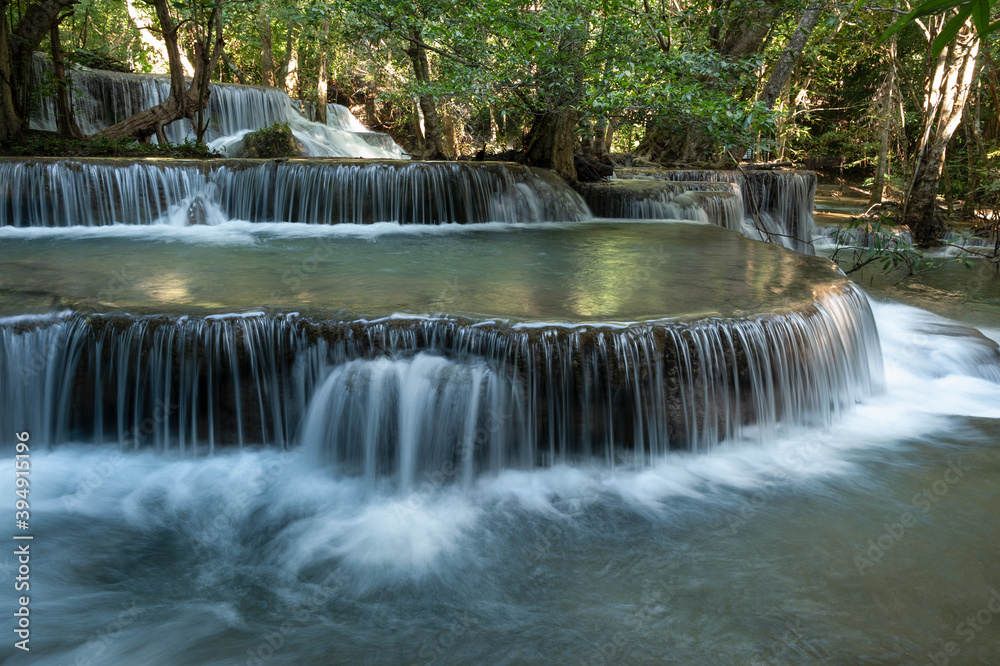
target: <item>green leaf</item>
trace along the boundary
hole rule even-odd
[[[972,5],[972,15],[977,31],[980,36],[984,36],[990,32],[990,4],[989,0],[973,0]]]
[[[942,13],[952,8],[967,4],[970,0],[929,0],[929,1],[913,9],[910,13],[915,18],[926,16],[933,14]]]
[[[884,32],[876,43],[876,46],[880,45],[893,35],[900,31],[904,27],[912,22],[916,18],[932,14],[946,11],[952,8],[969,2],[969,0],[929,0],[929,1],[912,9],[909,13],[899,19]]]
[[[951,18],[945,25],[934,41],[932,48],[934,55],[938,56],[944,49],[955,37],[967,21],[973,10],[974,5],[971,3],[962,7],[957,15]]]

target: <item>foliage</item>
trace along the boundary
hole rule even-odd
[[[935,15],[947,15],[947,20],[932,44],[932,52],[937,57],[955,38],[971,16],[973,25],[981,40],[986,41],[991,33],[1000,29],[1000,21],[991,22],[992,0],[927,0],[912,9],[909,13],[897,20],[880,38],[879,43],[884,42],[903,28],[920,18]]]
[[[979,184],[975,192],[970,192],[963,211],[971,227],[966,229],[949,242],[950,246],[959,249],[964,253],[978,258],[985,259],[1000,267],[1000,148],[986,154],[983,160],[977,162],[973,168],[973,176]]]
[[[90,50],[82,48],[76,48],[66,53],[66,57],[67,61],[81,65],[93,69],[112,71],[126,73],[133,72],[132,67],[128,62],[120,60],[113,56],[107,48],[102,48],[98,50]]]
[[[704,0],[481,0],[469,4],[431,0],[348,0],[333,4],[312,0],[231,0],[223,4],[227,63],[216,68],[212,80],[261,84],[263,51],[268,51],[277,68],[288,55],[298,64],[298,76],[287,92],[301,100],[315,99],[321,53],[327,55],[330,97],[364,114],[364,120],[404,141],[421,119],[414,99],[429,95],[465,150],[501,152],[518,146],[536,117],[567,108],[579,117],[578,134],[584,140],[613,128],[614,148],[631,151],[650,134],[697,135],[718,155],[755,147],[781,160],[842,154],[861,171],[873,170],[884,113],[878,101],[888,62],[887,44],[878,38],[892,29],[898,50],[890,158],[893,178],[900,181],[921,137],[923,89],[927,70],[927,42],[913,22],[896,21],[899,13],[845,0],[831,3],[811,37],[790,82],[770,112],[754,100],[808,3],[804,0],[735,0],[721,4]],[[93,67],[151,71],[157,57],[139,37],[141,25],[156,25],[144,2],[133,2],[143,16],[132,18],[122,0],[82,0],[60,25],[69,60]],[[973,181],[964,164],[971,149],[960,135],[949,149],[949,179],[956,193]],[[915,16],[936,6],[983,18],[981,0],[928,0],[910,13]],[[1000,115],[987,83],[1000,59],[995,53],[984,60],[980,83],[984,119]],[[761,22],[767,29],[759,48],[734,56],[725,45]],[[417,81],[408,56],[416,30],[430,60],[431,80]],[[186,26],[201,3],[171,0],[172,13]],[[986,148],[996,145],[996,135],[987,131]],[[182,44],[191,56],[191,39],[182,35]]]
[[[62,137],[54,134],[39,132],[28,132],[22,142],[7,147],[3,154],[11,156],[95,157],[163,157],[193,159],[204,159],[221,157],[211,151],[204,145],[190,141],[180,144],[172,144],[142,143],[130,138],[110,138],[99,136],[81,140]]]
[[[616,63],[593,88],[585,110],[589,115],[614,117],[621,121],[638,124],[651,117],[654,125],[684,131],[698,131],[723,152],[739,146],[760,145],[759,137],[773,134],[774,120],[771,113],[759,105],[734,99],[729,86],[712,85],[713,80],[750,82],[759,66],[759,60],[731,61],[708,49],[693,51],[678,50],[665,53],[657,49],[649,48],[633,54],[632,61]]]
[[[287,123],[278,122],[245,135],[243,140],[248,156],[258,158],[275,158],[300,156],[302,152],[295,139]]]
[[[832,257],[850,276],[873,264],[886,273],[902,269],[906,271],[904,278],[935,266],[934,262],[928,260],[925,256],[912,242],[908,233],[894,222],[894,215],[889,208],[877,205],[861,216],[852,217],[847,228],[837,232],[836,239],[838,246]]]

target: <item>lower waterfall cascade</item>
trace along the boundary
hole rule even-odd
[[[749,425],[758,439],[771,438],[778,424],[820,424],[881,389],[882,378],[878,341],[866,300],[853,288],[826,293],[807,311],[745,320],[639,324],[617,329],[588,326],[542,329],[445,319],[310,322],[298,317],[256,315],[198,318],[73,316],[23,321],[1,328],[0,384],[7,398],[0,422],[9,429],[33,411],[31,430],[50,442],[76,440],[204,454],[224,445],[318,446],[321,458],[353,472],[398,474],[404,486],[448,461],[458,460],[475,441],[476,454],[465,461],[470,474],[534,466],[594,456],[613,462],[617,448],[628,448],[649,462],[676,448],[709,452],[721,440],[742,437]],[[31,365],[44,358],[44,371]]]

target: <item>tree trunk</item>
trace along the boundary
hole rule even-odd
[[[980,185],[981,168],[988,163],[988,152],[984,142],[981,127],[981,114],[983,82],[980,76],[989,59],[988,50],[983,49],[978,54],[974,76],[976,90],[972,97],[975,101],[970,103],[969,112],[963,117],[966,134],[966,149],[968,160],[968,175],[965,202],[963,206],[963,216],[972,218],[976,204],[981,198]]]
[[[921,246],[929,246],[937,243],[946,230],[937,207],[936,199],[947,147],[962,118],[963,110],[970,92],[979,48],[978,35],[969,20],[949,46],[939,56],[925,97],[924,110],[924,128],[909,190],[904,207],[903,223],[910,228],[915,242]]]
[[[610,131],[610,127],[607,119],[603,117],[598,119],[589,125],[590,134],[583,142],[582,149],[584,155],[602,163],[608,163],[610,158],[606,141]]]
[[[111,138],[129,136],[145,141],[155,134],[160,142],[167,142],[163,128],[172,122],[186,118],[192,123],[200,139],[203,128],[198,122],[197,114],[207,106],[209,90],[209,77],[217,65],[223,50],[223,38],[220,6],[214,6],[205,24],[198,26],[199,33],[194,36],[195,71],[189,85],[185,80],[178,42],[178,26],[174,24],[166,0],[152,0],[160,26],[170,65],[170,92],[166,100],[158,105],[144,110],[98,133]]]
[[[84,14],[82,30],[80,34],[80,49],[86,49],[86,47],[89,29],[91,6],[88,6]]]
[[[225,50],[221,56],[224,63],[232,73],[236,83],[243,84],[249,84],[249,79],[243,70],[236,65],[229,57]]]
[[[56,80],[56,108],[57,130],[62,135],[80,139],[84,136],[77,123],[73,113],[64,61],[64,56],[60,40],[58,24],[53,24],[50,33],[50,40],[54,72]]]
[[[9,0],[0,0],[0,144],[7,144],[13,139],[20,138],[26,128],[30,114],[31,58],[44,37],[58,21],[59,13],[64,9],[74,4],[77,0],[38,0],[29,4],[16,25],[12,26],[8,23],[9,9]]]
[[[299,85],[298,59],[293,55],[283,66],[281,70],[282,74],[281,78],[283,89],[292,97],[297,97],[297,93]]]
[[[1000,92],[994,65],[988,68],[986,79],[991,96],[993,109],[996,113],[988,115],[988,119],[985,123],[984,134],[984,140],[990,142],[995,141],[1000,135]]]
[[[328,85],[329,72],[328,71],[328,51],[327,42],[330,24],[330,19],[328,18],[323,21],[321,28],[321,38],[319,48],[319,67],[317,89],[316,114],[316,120],[325,125],[327,121]]]
[[[425,159],[445,159],[445,154],[442,137],[441,124],[433,96],[423,90],[417,99],[424,119],[423,138],[423,150]],[[423,86],[429,86],[431,82],[429,64],[425,49],[421,46],[422,36],[419,29],[412,29],[411,34],[412,39],[406,52],[413,65],[416,81]]]
[[[812,32],[821,17],[828,0],[812,0],[802,16],[796,28],[778,60],[774,65],[758,99],[762,103],[770,110],[774,105],[797,63]]]
[[[411,153],[415,155],[422,155],[424,151],[424,130],[423,115],[420,109],[419,102],[416,98],[413,101],[411,130],[414,139]]]
[[[296,34],[295,25],[291,20],[287,26],[285,52],[276,78],[280,81],[285,91],[291,95],[293,94],[298,85],[298,62],[295,56],[295,51],[294,47]]]
[[[537,115],[527,136],[525,152],[528,165],[551,169],[567,180],[575,180],[577,176],[573,158],[576,140],[575,131],[579,113],[571,109],[564,110]]]
[[[264,85],[275,87],[277,82],[275,76],[275,66],[272,49],[272,33],[270,21],[268,17],[264,16],[258,22],[258,30],[260,41],[261,69],[262,81]]]
[[[22,130],[22,117],[17,108],[16,102],[20,97],[19,91],[15,74],[16,69],[7,20],[8,1],[0,0],[0,145],[4,145],[12,139],[20,138]],[[20,84],[26,86],[29,82],[23,79]]]
[[[781,0],[764,0],[757,3],[733,3],[725,1],[712,12],[713,22],[709,29],[709,36],[711,47],[726,58],[741,59],[761,51],[773,25],[784,9]],[[724,29],[714,20],[721,16],[723,20]],[[738,8],[738,12],[727,12],[730,7]]]
[[[890,55],[887,74],[882,93],[883,98],[882,121],[880,131],[880,140],[878,157],[874,181],[869,200],[870,205],[882,203],[885,186],[885,178],[888,168],[888,154],[893,107],[893,93],[895,85],[895,61],[896,37],[892,36],[889,47]]]
[[[971,119],[967,114],[964,120],[968,166],[967,188],[963,210],[963,215],[968,218],[972,218],[976,203],[981,200],[980,183],[981,168],[988,163],[988,153],[980,126],[981,122],[981,97],[977,94]]]

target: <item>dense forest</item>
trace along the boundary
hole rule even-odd
[[[918,7],[814,0],[574,0],[447,2],[435,1],[347,0],[333,4],[308,0],[0,0],[4,21],[0,33],[0,139],[8,145],[23,141],[34,88],[44,88],[61,99],[60,132],[78,136],[64,68],[75,66],[170,74],[172,91],[165,102],[101,132],[105,136],[147,140],[173,119],[197,119],[215,81],[280,87],[323,119],[327,101],[349,106],[368,126],[390,133],[416,157],[435,160],[501,154],[575,178],[581,157],[606,163],[614,153],[661,164],[731,165],[740,160],[844,165],[869,187],[873,203],[887,197],[906,202],[905,219],[920,243],[938,238],[943,222],[935,197],[944,195],[949,213],[969,216],[1000,198],[1000,99],[997,44],[988,1],[932,0]],[[31,57],[37,50],[47,53],[54,63],[52,81],[31,76]]]

